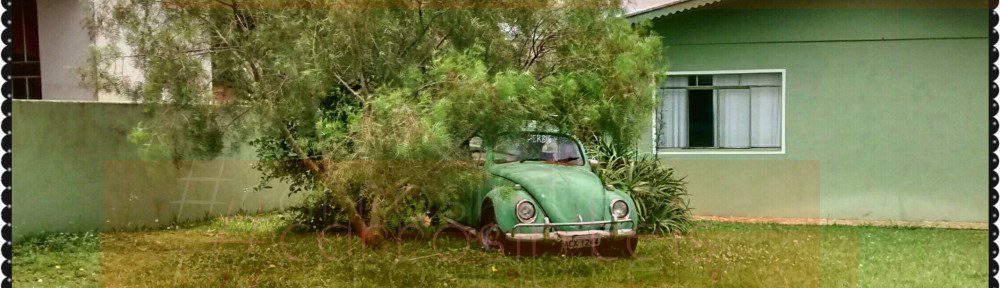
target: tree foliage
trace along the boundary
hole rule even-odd
[[[543,1],[405,0],[310,0],[300,1],[242,0],[116,0],[96,3],[91,24],[96,34],[123,45],[96,47],[84,79],[98,89],[130,95],[146,104],[152,118],[133,134],[150,146],[168,146],[176,157],[209,156],[224,152],[225,144],[250,140],[260,159],[258,166],[267,180],[278,179],[291,183],[293,190],[329,193],[330,205],[343,212],[352,228],[373,244],[379,240],[378,231],[415,215],[439,208],[466,185],[476,181],[462,143],[477,133],[489,139],[500,133],[521,129],[529,123],[540,123],[576,134],[581,139],[607,138],[626,148],[639,136],[639,123],[648,118],[653,103],[652,90],[656,73],[662,70],[659,39],[625,20],[618,0]],[[141,81],[109,73],[116,60],[126,56],[142,73]]]

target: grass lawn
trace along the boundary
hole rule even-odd
[[[548,256],[537,258],[505,257],[466,247],[464,240],[452,238],[391,242],[377,249],[362,249],[357,240],[342,236],[321,236],[316,233],[282,233],[288,226],[281,214],[257,216],[236,216],[159,231],[51,235],[23,239],[15,243],[13,265],[14,285],[20,287],[129,286],[241,287],[360,286],[368,287],[387,286],[482,287],[508,286],[615,287],[635,286],[678,287],[686,286],[757,287],[859,287],[969,287],[985,285],[987,278],[987,230],[931,229],[884,227],[811,226],[696,222],[694,232],[680,237],[642,235],[636,256],[630,259]]]

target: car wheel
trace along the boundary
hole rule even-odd
[[[500,242],[504,236],[496,222],[494,213],[491,207],[487,206],[481,213],[480,224],[480,228],[478,232],[479,240],[486,251],[496,251],[503,248]]]

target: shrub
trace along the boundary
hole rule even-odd
[[[20,256],[24,256],[42,253],[55,252],[66,252],[70,253],[85,252],[100,252],[100,233],[96,231],[84,231],[75,233],[59,232],[49,232],[27,235],[18,241],[18,247],[13,251],[15,257]]]
[[[309,193],[301,204],[292,207],[292,223],[303,225],[306,231],[318,231],[334,225],[350,226],[350,215],[335,197],[345,194],[356,204],[358,214],[365,219],[376,219],[378,224],[370,224],[371,232],[387,235],[402,227],[412,224],[416,227],[425,227],[443,222],[443,211],[463,193],[474,190],[476,185],[483,182],[483,173],[469,161],[453,161],[379,160],[362,165],[370,169],[361,169],[356,167],[363,166],[345,161],[327,165],[344,165],[345,168],[338,168],[339,174],[332,175],[343,185],[335,186],[328,190]],[[395,195],[386,192],[398,191]],[[350,227],[355,232],[359,231],[354,227]]]
[[[330,225],[348,223],[345,214],[337,208],[330,192],[324,192],[320,193],[309,193],[300,204],[290,207],[291,215],[291,223],[297,224],[305,226],[302,230],[309,231],[318,231],[323,229]]]
[[[691,213],[687,203],[684,179],[676,176],[673,168],[667,166],[654,157],[639,153],[634,147],[626,148],[621,148],[609,141],[596,141],[594,149],[590,149],[593,159],[597,159],[603,163],[597,170],[600,177],[606,184],[610,184],[630,194],[636,202],[640,222],[639,231],[655,233],[685,233],[690,226]]]

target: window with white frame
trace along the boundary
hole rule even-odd
[[[707,148],[730,149],[769,148],[782,148],[782,110],[782,73],[778,72],[769,73],[728,73],[685,75],[670,75],[660,88],[659,94],[662,99],[657,115],[657,149],[679,148]]]

